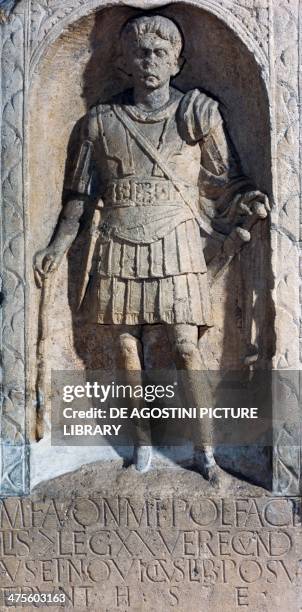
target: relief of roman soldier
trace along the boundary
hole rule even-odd
[[[105,103],[96,104],[82,119],[78,150],[73,161],[73,170],[65,185],[68,195],[57,229],[49,246],[35,256],[35,271],[38,284],[54,272],[76,237],[85,207],[94,206],[94,223],[96,228],[87,277],[89,281],[81,284],[79,300],[81,311],[91,324],[118,326],[120,364],[126,370],[142,370],[145,347],[160,328],[169,339],[176,367],[187,372],[204,370],[204,363],[198,347],[198,337],[213,325],[208,274],[209,265],[215,274],[250,238],[250,230],[255,222],[266,217],[269,209],[268,200],[242,172],[238,157],[229,137],[217,101],[196,88],[184,93],[171,86],[170,80],[182,69],[183,36],[178,26],[171,20],[159,15],[144,15],[128,20],[121,32],[122,60],[134,86]],[[215,478],[218,472],[209,430],[205,437],[202,428],[197,428],[195,439],[195,464],[206,478]],[[139,471],[149,469],[153,450],[144,437],[138,436],[134,452],[134,463]],[[209,239],[217,243],[216,255],[211,261],[205,260],[205,247]],[[192,385],[188,392],[188,405],[198,405],[198,390]],[[211,220],[206,213],[209,201],[215,210],[215,220]]]

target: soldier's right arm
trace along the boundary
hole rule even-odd
[[[63,258],[75,239],[78,233],[81,218],[83,214],[86,202],[90,199],[91,193],[93,145],[94,117],[91,112],[81,120],[79,127],[77,142],[75,147],[71,147],[70,156],[72,163],[72,167],[68,170],[65,182],[64,189],[66,196],[64,205],[60,215],[57,227],[51,240],[47,247],[36,253],[34,260],[34,272],[37,285],[41,287],[44,278],[57,270]]]
[[[45,277],[57,270],[65,254],[72,244],[78,233],[80,221],[84,210],[84,200],[74,199],[70,199],[65,205],[62,211],[56,231],[49,245],[44,249],[36,253],[34,260],[34,269],[35,277],[38,287],[42,287],[42,282]]]

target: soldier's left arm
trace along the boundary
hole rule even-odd
[[[231,140],[219,109],[218,102],[196,89],[186,94],[181,103],[179,118],[179,124],[182,135],[187,142],[199,145],[201,157],[199,186],[201,215],[206,215],[211,221],[212,227],[226,236],[224,242],[217,248],[217,243],[207,240],[205,246],[205,254],[207,263],[211,272],[212,282],[219,277],[235,256],[246,243],[250,241],[252,228],[258,221],[266,218],[270,210],[269,201],[267,195],[256,188],[252,180],[243,173],[239,158]]]
[[[228,134],[226,126],[221,117],[217,103],[213,103],[212,110],[211,127],[206,137],[200,142],[201,150],[201,174],[204,178],[204,187],[209,190],[205,195],[210,195],[214,185],[216,204],[216,224],[222,227],[225,223],[227,227],[234,226],[245,226],[250,229],[252,218],[254,220],[266,218],[270,209],[267,195],[256,188],[252,181],[244,175],[236,150]]]
[[[181,112],[182,118],[181,123],[184,137],[189,142],[199,143],[201,155],[200,178],[200,199],[202,212],[211,217],[214,228],[227,235],[237,226],[244,226],[248,229],[255,220],[266,218],[269,211],[269,201],[267,195],[258,190],[251,179],[244,174],[238,155],[228,133],[227,128],[220,112],[218,102],[196,89],[185,95],[182,104]]]

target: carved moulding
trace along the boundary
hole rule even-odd
[[[17,495],[27,491],[25,407],[25,344],[24,340],[25,326],[25,258],[24,175],[24,145],[25,119],[24,115],[25,63],[24,51],[26,47],[25,32],[26,32],[24,7],[18,6],[14,14],[0,27],[1,47],[1,148],[2,153],[1,176],[1,204],[2,208],[1,245],[1,344],[3,369],[1,407],[1,481],[0,490],[2,495]]]
[[[26,431],[25,411],[26,405],[25,379],[26,367],[26,351],[24,337],[26,326],[24,319],[26,266],[30,274],[30,262],[25,262],[26,210],[27,187],[26,166],[27,118],[28,85],[33,74],[37,70],[39,61],[49,46],[66,27],[81,17],[99,9],[109,6],[108,2],[97,0],[22,0],[8,20],[1,28],[2,52],[1,60],[2,78],[2,208],[3,212],[2,229],[2,301],[3,392],[0,494],[5,495],[17,495],[27,492]],[[273,113],[275,90],[284,90],[284,80],[281,74],[275,77],[272,56],[274,52],[273,40],[275,19],[282,13],[282,6],[274,7],[267,1],[192,0],[189,4],[210,12],[232,28],[252,53],[262,70],[264,79],[269,87]],[[281,148],[277,125],[289,126],[289,120],[284,110],[283,119],[275,118],[275,143],[278,139],[279,168],[275,167],[275,187],[278,187],[278,172],[288,166],[288,157],[292,153]],[[287,494],[297,493],[298,481],[295,468],[294,476],[286,490]],[[299,9],[298,0],[292,0],[289,8],[296,23]],[[277,491],[284,492],[282,471],[278,470],[275,486]],[[275,39],[281,56],[286,41],[279,40],[279,29]],[[144,9],[146,3],[132,1],[123,4]],[[168,3],[150,1],[147,8],[164,6]],[[275,274],[280,275],[280,261],[275,259]],[[110,3],[110,7],[121,4],[117,0]],[[296,72],[291,86],[296,88]],[[277,228],[279,218],[275,215],[275,224]],[[293,347],[282,352],[288,355],[288,350],[295,351]],[[280,299],[276,292],[276,300]]]
[[[275,160],[274,175],[276,208],[272,218],[272,242],[275,279],[276,335],[276,351],[274,367],[279,371],[275,381],[275,416],[276,422],[274,442],[274,492],[281,495],[301,494],[301,370],[302,359],[301,344],[302,333],[301,316],[301,229],[302,211],[301,194],[301,83],[299,77],[299,65],[301,61],[301,18],[302,4],[299,0],[273,3],[271,34],[273,43],[271,54],[274,70],[272,86],[274,105],[274,124]],[[280,392],[284,400],[279,402]]]

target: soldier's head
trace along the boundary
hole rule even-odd
[[[180,71],[182,64],[181,53],[183,45],[183,39],[182,34],[177,25],[171,20],[165,17],[158,15],[152,15],[148,16],[142,16],[130,19],[121,30],[121,40],[124,66],[129,74],[131,74],[135,84],[139,84],[149,89],[156,89],[168,81]]]

